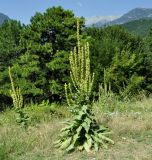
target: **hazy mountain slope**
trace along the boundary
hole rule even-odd
[[[152,19],[152,8],[136,8],[130,11],[118,18],[111,21],[107,21],[106,25],[113,25],[118,24],[123,24],[128,22],[137,20],[142,19]],[[98,21],[94,26],[99,27],[101,27],[106,24],[101,23],[103,22],[102,21]]]
[[[0,26],[5,20],[9,20],[9,17],[5,15],[2,13],[0,13]]]
[[[96,17],[91,17],[85,18],[85,23],[87,27],[91,26],[95,24],[96,24],[96,26],[104,25],[118,18],[118,16],[94,16]]]
[[[132,10],[125,14],[119,18],[111,22],[111,24],[122,24],[130,21],[139,20],[137,19],[151,18],[152,20],[152,9],[148,8],[136,8]]]

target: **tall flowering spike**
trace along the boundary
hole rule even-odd
[[[23,106],[23,97],[21,93],[21,91],[19,87],[17,88],[14,87],[14,84],[13,79],[11,74],[11,70],[9,66],[8,70],[9,68],[9,75],[11,83],[12,90],[11,88],[10,93],[10,94],[12,98],[14,107],[17,108],[22,108]]]
[[[87,42],[83,45],[82,46],[80,42],[79,27],[79,20],[77,20],[77,45],[78,46],[74,47],[74,50],[70,52],[69,60],[70,62],[70,70],[71,68],[70,75],[71,79],[75,90],[72,91],[71,87],[70,89],[68,84],[67,86],[66,84],[65,91],[68,104],[68,105],[72,106],[73,104],[70,102],[76,103],[74,102],[78,100],[76,99],[79,97],[73,96],[75,91],[76,92],[80,94],[79,95],[84,97],[84,101],[87,99],[89,99],[91,92],[94,79],[94,75],[93,73],[93,77],[90,72],[90,58],[89,47],[89,43]],[[73,91],[73,95],[72,93]]]

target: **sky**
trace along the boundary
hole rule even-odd
[[[65,9],[68,9],[73,10],[76,16],[90,17],[97,16],[118,16],[122,15],[130,10],[138,7],[145,8],[152,8],[152,0],[0,0],[0,12],[7,15],[8,16],[12,19],[15,19],[21,21],[21,23],[28,24],[30,23],[30,19],[32,15],[33,17],[37,11],[42,13],[48,8],[54,6],[61,6]]]

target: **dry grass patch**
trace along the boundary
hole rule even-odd
[[[141,103],[140,101],[130,105],[134,106],[139,108],[134,108],[138,112],[133,111],[127,112],[102,113],[97,107],[94,111],[96,116],[96,118],[99,123],[102,123],[110,128],[113,132],[111,138],[115,141],[115,145],[110,145],[108,149],[101,149],[97,152],[91,152],[87,154],[85,151],[81,152],[76,151],[70,154],[66,154],[59,150],[54,147],[53,143],[56,139],[59,133],[59,130],[64,126],[63,122],[67,118],[62,118],[56,117],[46,121],[41,120],[37,123],[25,130],[18,126],[13,122],[13,117],[11,112],[0,114],[0,160],[152,160],[152,111],[150,102],[152,102],[152,99],[146,99]],[[49,116],[51,113],[45,113]],[[148,109],[146,109],[146,104],[147,106]]]

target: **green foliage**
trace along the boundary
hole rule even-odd
[[[14,77],[14,82],[21,88],[22,92],[22,93],[27,100],[29,99],[28,96],[29,95],[30,95],[32,99],[32,96],[39,95],[43,93],[43,90],[40,88],[36,87],[37,85],[45,83],[45,77],[42,77],[41,73],[38,66],[39,64],[38,60],[38,56],[34,55],[30,55],[28,52],[27,54],[21,55],[16,61],[11,68],[13,74],[15,78]]]
[[[0,147],[0,160],[11,160],[9,156],[7,154],[5,148],[5,144],[1,144]]]
[[[21,48],[19,46],[20,32],[21,34],[22,27],[20,23],[14,20],[11,20],[7,21],[0,26],[0,71],[3,71],[5,67],[6,67],[10,66],[15,58],[20,54],[20,50]]]
[[[17,125],[18,123],[21,127],[26,128],[28,127],[30,118],[29,117],[23,110],[22,108],[15,108],[15,113]]]
[[[140,68],[141,59],[137,58],[135,54],[131,54],[129,50],[127,51],[118,52],[120,51],[118,50],[114,56],[110,67],[105,70],[105,83],[111,83],[112,87],[113,90],[121,95],[121,96],[126,97],[132,96],[136,91],[137,93],[137,89],[140,89],[140,86],[143,81],[144,81],[144,77],[138,75],[137,72]]]
[[[63,84],[69,81],[68,67],[69,65],[68,59],[70,51],[76,43],[76,18],[73,13],[73,12],[69,10],[65,10],[61,7],[53,7],[48,9],[43,13],[36,13],[31,19],[31,24],[30,24],[24,28],[21,34],[20,44],[23,49],[23,53],[13,65],[12,70],[20,79],[16,79],[16,82],[20,87],[23,91],[23,94],[26,100],[32,99],[37,102],[40,102],[49,98],[50,102],[55,101],[60,101],[64,98],[64,91]],[[82,27],[85,20],[81,19],[81,25]]]
[[[144,85],[145,89],[149,91],[151,94],[152,90],[152,29],[151,29],[148,36],[145,38],[144,39],[144,52],[143,54],[145,58],[144,57],[143,67],[142,74],[145,78]]]
[[[99,88],[98,99],[94,104],[94,106],[98,107],[98,109],[100,109],[102,113],[108,113],[112,115],[112,114],[120,112],[124,112],[132,110],[136,109],[134,107],[134,106],[129,105],[133,103],[130,102],[133,101],[133,96],[132,98],[130,97],[119,97],[121,96],[115,93],[111,90],[111,85],[103,84],[105,85],[99,85]]]
[[[100,108],[102,112],[107,112],[105,111],[111,112],[115,111],[115,110],[117,106],[118,96],[117,98],[116,94],[113,93],[111,89],[111,85],[109,84],[108,86],[104,81],[104,84],[103,85],[99,85],[98,99],[96,103],[99,108]]]
[[[123,27],[130,32],[131,32],[133,33],[144,37],[148,35],[151,27],[152,25],[152,20],[150,19],[140,19],[138,20],[137,20],[125,23],[126,24],[122,24]]]
[[[19,46],[20,34],[22,30],[22,25],[18,22],[14,20],[11,20],[7,21],[0,26],[0,100],[1,98],[0,103],[6,105],[7,105],[11,103],[11,101],[8,95],[9,93],[10,88],[10,84],[8,74],[8,67],[12,65],[16,59],[21,53],[21,47]]]
[[[83,105],[81,108],[81,109],[77,115],[74,118],[73,122],[68,122],[65,124],[69,125],[61,130],[60,139],[55,143],[57,147],[60,147],[60,149],[66,150],[68,153],[76,148],[79,150],[85,150],[88,152],[92,150],[93,149],[98,150],[100,145],[101,145],[105,148],[107,148],[107,142],[114,144],[114,142],[106,136],[110,134],[110,133],[109,129],[101,125],[102,126],[98,126],[97,123],[93,117],[92,113],[91,112],[91,106],[87,105]]]
[[[98,28],[89,28],[85,31],[94,39],[92,39],[90,47],[91,53],[92,65],[92,69],[96,75],[95,79],[94,88],[97,93],[98,91],[98,87],[99,82],[100,84],[104,82],[103,76],[104,74],[104,69],[108,68],[108,74],[111,74],[111,78],[115,78],[119,81],[118,84],[112,82],[111,84],[111,88],[113,92],[119,92],[118,89],[118,85],[121,89],[122,88],[127,86],[123,81],[124,78],[128,82],[132,80],[129,80],[131,76],[136,76],[133,74],[137,74],[137,77],[142,77],[143,73],[143,66],[142,66],[144,59],[144,55],[143,53],[144,47],[142,39],[136,36],[129,33],[121,27],[119,26],[110,26],[112,27],[102,28],[104,29]],[[116,63],[117,63],[118,60],[119,66],[119,68]],[[110,72],[109,68],[112,68]],[[136,90],[132,91],[136,93]],[[108,85],[109,81],[109,79],[107,83]],[[130,62],[127,61],[130,59]],[[124,86],[123,83],[124,83],[126,85]],[[116,69],[115,67],[116,64]]]

